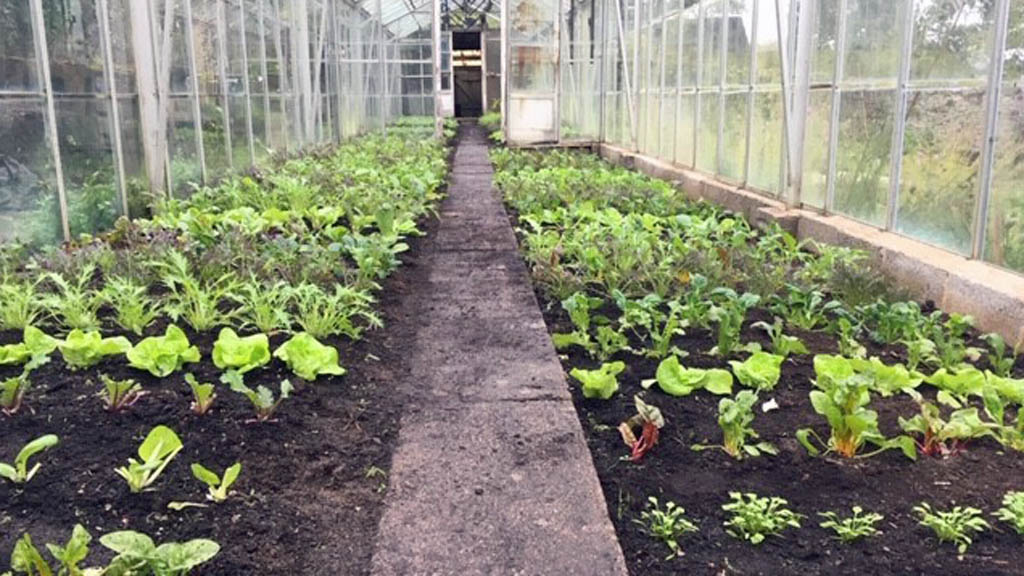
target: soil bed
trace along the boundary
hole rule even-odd
[[[129,529],[147,533],[158,541],[210,538],[221,544],[221,553],[201,570],[204,575],[274,574],[368,574],[387,481],[386,474],[367,474],[370,469],[387,470],[397,437],[402,398],[393,392],[393,373],[412,334],[389,327],[404,299],[426,283],[426,271],[420,265],[432,243],[412,239],[403,264],[384,284],[377,307],[386,328],[368,332],[360,342],[329,338],[323,342],[339,348],[346,376],[320,379],[316,384],[301,384],[279,359],[245,376],[247,386],[263,385],[276,391],[281,380],[289,378],[298,388],[278,411],[274,422],[255,423],[248,400],[220,385],[212,413],[200,418],[189,410],[191,395],[182,375],[191,370],[201,382],[218,382],[220,373],[209,359],[218,331],[201,334],[185,331],[203,353],[203,361],[162,380],[128,367],[123,357],[80,372],[68,371],[59,353],[31,376],[34,384],[19,415],[0,418],[0,460],[9,461],[27,441],[47,433],[60,435],[60,444],[32,461],[43,464],[37,476],[21,490],[0,482],[0,550],[11,551],[17,538],[28,531],[38,547],[47,542],[65,543],[73,525],[80,522],[96,537],[107,532]],[[159,424],[171,426],[181,437],[185,447],[158,480],[153,491],[134,495],[113,470],[134,456],[147,431]],[[189,464],[197,461],[218,472],[239,460],[244,466],[232,496],[223,504],[172,512],[169,502],[204,502],[205,487],[192,477]],[[99,374],[136,379],[149,393],[124,413],[109,414],[98,397]],[[111,557],[95,540],[88,565]],[[0,333],[0,344],[21,341],[20,333]],[[147,335],[162,335],[165,321],[147,329]],[[420,225],[429,236],[436,228],[436,219]],[[18,368],[0,368],[0,378],[18,374]],[[285,340],[284,335],[271,338],[272,349]],[[107,325],[105,337],[119,332]]]

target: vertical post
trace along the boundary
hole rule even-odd
[[[159,141],[161,137],[160,120],[160,105],[157,86],[156,65],[151,27],[150,2],[128,2],[132,48],[134,57],[136,85],[138,95],[141,138],[149,188],[152,193],[157,194],[166,191],[165,157]],[[33,7],[42,0],[32,0]]]
[[[335,99],[334,113],[333,116],[335,128],[335,141],[339,143],[343,140],[343,123],[342,112],[343,108],[342,83],[342,66],[341,61],[342,39],[337,10],[337,2],[334,0],[330,0],[331,27],[333,40],[332,48],[335,82],[334,81]]]
[[[195,144],[201,172],[201,178],[204,184],[209,182],[205,156],[205,147],[202,134],[202,121],[199,91],[200,90],[195,57],[192,0],[184,0],[184,29],[186,52],[189,69],[189,79],[191,87],[191,96],[190,100],[195,128],[194,133]]]
[[[49,55],[45,31],[45,23],[41,0],[30,0],[31,23],[33,27],[33,37],[38,68],[41,72],[41,83],[45,99],[45,127],[54,167],[62,233],[65,242],[70,242],[71,234],[69,226],[68,209],[61,156],[60,153],[54,101],[50,71]]]
[[[387,66],[386,47],[384,37],[385,30],[382,13],[382,0],[376,0],[376,14],[378,29],[378,51],[380,70],[381,92],[380,96],[381,104],[380,108],[381,116],[381,130],[386,132],[387,120],[387,96],[388,92],[387,85],[388,80],[387,75]]]
[[[267,50],[266,39],[265,6],[266,0],[257,0],[258,6],[258,19],[260,38],[259,42],[260,50],[260,71],[263,81],[263,95],[264,123],[264,141],[267,146],[271,146],[272,141],[271,134],[271,121],[269,75],[266,54]]]
[[[660,158],[664,158],[664,133],[666,132],[664,122],[665,80],[666,55],[668,43],[668,24],[667,20],[668,16],[668,11],[666,7],[666,0],[662,0],[660,17],[661,33],[661,42],[659,62],[659,78],[658,109],[656,126],[657,134],[657,150],[654,155]]]
[[[635,80],[631,82],[630,67],[625,48],[625,39],[623,13],[621,3],[626,0],[610,0],[615,3],[616,11],[616,16],[619,50],[623,68],[624,89],[626,98],[628,116],[630,123],[632,149],[636,148],[637,133],[636,120],[636,103],[633,97],[633,91],[632,86],[635,85]],[[633,70],[635,73],[635,66]]]
[[[728,60],[729,36],[729,1],[723,1],[720,5],[721,10],[720,35],[719,73],[718,96],[719,100],[718,115],[718,123],[716,147],[716,159],[717,173],[721,175],[725,172],[723,159],[725,150],[724,143],[727,98],[726,93],[726,83]]]
[[[885,230],[892,230],[896,228],[898,220],[900,188],[902,169],[903,146],[905,138],[906,125],[908,106],[909,81],[913,39],[913,0],[904,0],[900,3],[902,7],[901,18],[901,46],[898,77],[897,96],[890,162],[890,184],[885,224]]]
[[[823,209],[828,213],[834,211],[838,147],[838,138],[841,106],[842,84],[845,74],[845,61],[848,9],[848,0],[839,0],[837,19],[837,38],[835,52],[835,62],[833,74],[828,147],[828,167],[826,196]]]
[[[116,79],[112,52],[109,23],[109,13],[107,0],[97,0],[96,4],[105,81],[107,85],[111,111],[111,132],[114,150],[113,157],[122,213],[125,217],[129,216],[126,180],[123,155],[123,146],[120,129],[120,114],[118,102]]]
[[[514,0],[505,0],[500,2],[501,10],[500,24],[501,48],[501,99],[502,121],[502,131],[507,141],[509,136],[508,123],[508,89],[510,78],[508,71],[510,67],[510,55],[508,46],[510,39],[510,16],[509,3]],[[440,20],[440,0],[435,0],[436,19]],[[440,29],[437,33],[440,42]]]
[[[638,133],[640,133],[639,120],[639,54],[643,0],[633,0],[634,4],[634,32],[633,55],[633,87],[636,92],[634,103],[631,110],[633,122],[633,130],[631,146],[632,150],[639,151],[639,146]]]
[[[599,7],[598,18],[601,24],[600,29],[600,44],[597,94],[598,92],[598,143],[604,143],[606,139],[605,114],[606,98],[606,74],[608,39],[607,4],[607,0],[596,0]]]
[[[283,43],[281,27],[281,13],[279,0],[272,0],[274,9],[273,22],[274,42],[278,65],[278,82],[281,107],[282,134],[286,152],[290,146],[290,136],[288,96],[289,92],[288,87],[291,81],[283,48]]]
[[[224,141],[226,148],[226,155],[229,171],[234,169],[230,116],[230,108],[227,77],[227,51],[226,47],[227,35],[225,12],[225,0],[216,0],[217,61],[220,84],[222,105],[222,115],[224,130]]]
[[[432,8],[431,14],[432,22],[431,28],[432,48],[432,79],[435,125],[435,137],[440,139],[443,135],[443,123],[441,97],[441,14],[440,0],[432,0],[431,4]],[[501,84],[501,104],[504,109],[504,90],[505,78],[503,74]],[[502,56],[501,61],[504,67],[504,60],[505,42],[501,41]],[[507,1],[502,3],[502,11],[504,12]],[[501,25],[503,29],[505,25],[503,14]],[[504,114],[502,114],[503,122],[504,124]]]
[[[757,56],[759,16],[759,0],[753,0],[752,6],[750,43],[749,64],[747,83],[746,119],[745,130],[745,151],[742,180],[745,186],[749,181],[751,158],[751,147],[753,127],[754,104],[755,94],[754,89],[757,79],[757,70],[758,60]]]
[[[239,21],[241,41],[241,51],[243,71],[243,88],[245,95],[245,103],[246,125],[247,141],[250,161],[250,165],[254,166],[256,162],[255,151],[252,116],[251,95],[251,87],[249,75],[248,48],[246,22],[246,15],[245,0],[239,0]]]
[[[693,145],[691,165],[696,169],[698,149],[700,142],[701,108],[703,77],[703,68],[705,25],[705,0],[699,0],[698,17],[698,30],[696,68],[694,99],[694,110]]]
[[[681,114],[683,60],[685,25],[685,0],[678,0],[679,4],[677,46],[677,64],[675,94],[675,110],[672,134],[673,134],[673,162],[678,162],[679,158],[678,141],[678,132]]]
[[[553,108],[555,139],[556,143],[561,141],[561,105],[562,83],[562,66],[570,66],[571,70],[571,63],[566,62],[563,58],[563,49],[562,22],[563,16],[567,11],[566,7],[571,0],[560,0],[558,3],[558,11],[555,16],[554,25],[554,35],[556,43],[555,62],[555,84]]]
[[[972,253],[972,259],[984,259],[988,219],[993,195],[992,187],[995,149],[997,144],[999,108],[1004,71],[1004,57],[1008,33],[1010,0],[997,0],[988,84],[988,90],[986,94],[985,125],[985,138],[983,147],[979,189],[975,208]]]
[[[789,114],[787,120],[788,124],[787,137],[789,165],[789,185],[791,191],[785,199],[788,206],[796,206],[800,204],[802,195],[803,152],[806,126],[806,118],[809,100],[812,29],[815,18],[816,5],[814,1],[804,1],[799,4],[799,13],[797,22],[794,79]]]

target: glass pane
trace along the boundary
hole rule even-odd
[[[31,92],[39,89],[39,84],[36,67],[36,60],[29,3],[25,1],[5,2],[2,9],[3,16],[0,20],[0,91],[16,91]]]
[[[832,94],[831,90],[812,90],[809,97],[808,114],[805,131],[801,200],[803,204],[824,209],[827,190],[829,157],[828,157]]]
[[[709,173],[716,173],[718,168],[717,149],[717,141],[719,121],[719,99],[717,94],[703,94],[699,99],[700,112],[699,117],[699,133],[697,145],[697,168]]]
[[[57,98],[55,103],[61,155],[68,209],[69,224],[72,235],[91,234],[109,229],[122,211],[113,163],[113,144],[110,132],[110,105],[108,100],[66,100]]]
[[[694,130],[696,97],[692,94],[682,94],[679,99],[679,114],[676,123],[676,134],[675,159],[677,163],[690,167],[694,167]]]
[[[895,99],[895,91],[844,92],[841,98],[835,192],[835,211],[878,226],[884,223],[889,190],[890,154],[892,139],[892,122]]]
[[[755,93],[754,106],[750,139],[750,163],[747,178],[748,186],[777,195],[782,167],[783,133],[784,129],[781,92],[769,92],[767,93]]]
[[[5,99],[0,102],[4,112],[0,116],[0,133],[6,136],[0,140],[0,241],[17,240],[52,243],[62,238],[53,169],[44,128],[44,106],[40,99]]]
[[[848,0],[845,68],[843,80],[845,84],[854,83],[864,85],[887,87],[895,86],[899,68],[900,40],[900,26],[902,10],[909,0]]]
[[[748,99],[746,93],[730,93],[725,96],[725,107],[722,148],[723,154],[720,164],[720,175],[730,180],[741,182],[745,177],[747,114],[747,103]]]

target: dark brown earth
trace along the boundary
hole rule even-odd
[[[0,568],[22,533],[29,532],[37,546],[47,542],[65,542],[74,524],[81,523],[96,537],[108,532],[127,529],[145,532],[159,541],[210,538],[223,545],[220,554],[200,572],[206,575],[367,575],[387,484],[387,476],[367,474],[373,467],[387,471],[397,435],[403,397],[393,392],[394,370],[411,335],[395,320],[404,299],[413,297],[424,283],[425,241],[413,238],[402,267],[384,284],[378,307],[387,326],[367,333],[362,341],[326,340],[339,348],[347,375],[300,386],[276,413],[276,422],[254,423],[248,400],[220,385],[213,411],[204,417],[194,416],[189,409],[190,393],[181,371],[162,381],[128,367],[123,357],[77,373],[68,370],[57,352],[52,362],[33,374],[34,385],[20,414],[0,418],[0,460],[10,462],[26,441],[47,433],[60,435],[60,444],[35,460],[43,464],[37,476],[21,490],[0,482]],[[157,481],[153,491],[134,495],[113,469],[126,464],[150,429],[160,423],[172,427],[182,438],[185,447]],[[239,460],[244,470],[226,503],[176,512],[166,508],[171,501],[204,502],[206,487],[192,477],[189,465],[197,461],[218,472]],[[149,393],[125,413],[109,414],[98,397],[99,374],[136,379]],[[200,335],[187,331],[191,341],[199,346],[204,361],[187,367],[200,381],[217,382],[220,374],[209,359],[217,331]],[[276,358],[271,364],[246,376],[247,386],[265,385],[276,391],[281,379],[299,380]],[[110,558],[96,541],[90,559]],[[20,341],[20,333],[0,333],[1,343]],[[436,219],[420,225],[430,235],[437,227]],[[18,370],[3,368],[0,377],[13,376]],[[162,334],[163,325],[153,326],[147,334]],[[272,348],[285,339],[273,337]],[[111,327],[104,335],[118,333]]]
[[[659,361],[625,354],[613,358],[627,363],[627,370],[619,376],[620,392],[609,401],[584,399],[577,384],[571,384],[574,401],[597,467],[610,513],[632,575],[693,574],[931,574],[975,576],[1021,574],[1024,558],[1020,537],[988,515],[1000,506],[1005,491],[1024,489],[1024,454],[1003,451],[997,443],[987,440],[971,443],[965,453],[944,460],[922,456],[914,463],[895,450],[868,459],[848,460],[810,457],[793,436],[797,429],[810,426],[827,438],[828,426],[813,410],[808,399],[813,373],[813,353],[837,353],[834,341],[828,334],[786,331],[807,343],[811,354],[794,356],[784,364],[781,381],[773,392],[762,394],[762,400],[775,399],[781,408],[766,414],[756,409],[755,431],[778,448],[781,454],[737,461],[718,450],[692,451],[693,444],[720,444],[722,440],[717,421],[718,397],[702,391],[685,398],[673,398],[653,387],[644,398],[661,409],[667,422],[658,445],[639,465],[622,459],[629,454],[615,427],[635,412],[632,397],[642,391],[640,380],[653,378]],[[805,516],[803,527],[755,546],[727,535],[722,525],[728,516],[721,509],[731,490],[787,498],[791,509]],[[980,507],[996,529],[978,537],[961,562],[953,545],[939,544],[928,528],[919,527],[911,508],[922,501],[942,509],[958,505]],[[643,533],[636,521],[649,496],[680,505],[701,530],[680,540],[684,556],[667,562],[668,548]],[[818,512],[830,510],[847,514],[854,504],[884,515],[881,536],[847,546],[819,526]],[[704,354],[716,345],[710,333],[694,330],[675,342],[691,355],[681,363],[692,368],[728,367],[726,360]],[[871,408],[878,410],[883,434],[899,434],[898,416],[912,417],[917,407],[905,394],[886,399],[874,396]],[[558,304],[547,299],[537,290],[550,332],[570,332],[573,326]],[[750,329],[751,322],[772,319],[766,310],[751,311],[741,340],[769,344],[763,331]],[[596,367],[600,364],[574,351],[562,357],[564,369]],[[903,350],[870,346],[869,352],[891,363],[903,360]],[[1024,365],[1017,363],[1017,376],[1024,374]]]

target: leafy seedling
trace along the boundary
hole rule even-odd
[[[103,387],[99,395],[103,400],[106,408],[109,412],[120,412],[132,406],[142,397],[146,394],[141,385],[132,379],[120,380],[116,380],[105,374],[101,374],[100,377]]]
[[[216,367],[222,370],[234,370],[243,375],[256,368],[268,364],[271,359],[268,336],[264,334],[257,334],[246,337],[239,337],[232,328],[223,328],[220,333],[218,339],[214,344],[212,358]]]
[[[1024,536],[1024,492],[1020,491],[1010,491],[1004,495],[1002,502],[1003,506],[994,513],[994,516],[1001,521],[1010,525],[1018,535]]]
[[[226,501],[228,497],[230,488],[234,484],[242,470],[241,462],[237,462],[225,470],[223,476],[219,476],[215,473],[198,463],[193,463],[191,469],[193,476],[208,486],[208,491],[207,498],[214,502],[220,503]]]
[[[254,390],[244,384],[240,376],[236,378],[231,378],[227,381],[232,391],[243,395],[250,401],[256,413],[255,421],[262,422],[271,421],[274,414],[282,402],[288,398],[293,390],[293,386],[289,380],[283,380],[280,384],[280,392],[276,400],[271,389],[261,385]],[[234,373],[229,372],[224,375],[229,376]]]
[[[756,352],[743,362],[735,361],[729,362],[736,377],[742,385],[761,391],[774,389],[781,376],[781,366],[785,358],[784,356],[762,352]]]
[[[827,521],[821,523],[820,527],[831,530],[836,534],[835,538],[844,543],[850,543],[868,537],[872,537],[882,533],[874,526],[885,518],[879,513],[865,513],[861,506],[852,506],[852,515],[843,518],[836,512],[828,511],[817,514]]]
[[[964,555],[973,541],[973,536],[981,533],[990,528],[990,524],[981,517],[981,511],[975,508],[957,506],[948,511],[934,510],[928,503],[922,503],[918,506],[914,506],[913,510],[920,518],[919,525],[924,526],[932,530],[941,542],[948,542],[956,545],[960,558]]]
[[[661,430],[666,423],[660,410],[655,406],[646,403],[638,396],[634,396],[634,402],[637,413],[627,420],[619,425],[618,429],[624,442],[631,450],[630,458],[631,462],[639,462],[658,442]],[[638,439],[634,432],[635,428],[641,428],[641,434]]]
[[[768,334],[771,339],[771,351],[775,354],[785,358],[793,354],[808,354],[809,352],[805,345],[798,337],[785,335],[783,320],[776,316],[772,324],[762,321],[754,323],[751,327],[757,329],[762,329]]]
[[[30,442],[21,449],[15,459],[13,465],[5,463],[0,463],[0,476],[15,484],[24,484],[30,481],[39,471],[41,464],[37,463],[32,467],[28,467],[29,459],[38,454],[58,444],[59,438],[55,435],[49,434],[40,437]]]
[[[85,332],[75,329],[70,332],[65,340],[58,342],[57,346],[68,366],[73,370],[92,367],[109,356],[119,355],[128,352],[132,347],[131,343],[125,338],[120,336],[107,338],[103,338],[98,331]]]
[[[698,527],[685,516],[685,510],[670,500],[663,508],[656,497],[650,496],[648,500],[648,505],[639,518],[633,521],[640,525],[643,531],[653,538],[662,542],[669,548],[670,553],[664,560],[670,560],[682,555],[682,551],[678,541],[687,534],[699,531]]]
[[[732,394],[733,376],[729,371],[721,369],[708,369],[686,368],[681,365],[678,357],[670,356],[659,364],[654,382],[643,382],[644,387],[648,387],[655,382],[662,391],[672,396],[686,396],[697,390],[703,389],[713,394],[720,395]]]
[[[204,415],[209,412],[217,396],[214,385],[209,383],[199,383],[192,373],[185,374],[185,381],[189,385],[192,395],[191,410],[198,415]]]
[[[181,440],[172,429],[161,425],[152,429],[138,450],[139,461],[130,457],[128,466],[122,467],[115,470],[127,482],[132,493],[139,493],[151,486],[183,447]]]
[[[134,368],[146,371],[158,378],[164,378],[181,369],[184,364],[198,362],[201,358],[200,351],[196,346],[192,346],[183,330],[174,325],[170,325],[166,328],[164,336],[146,338],[126,353],[129,363]]]
[[[777,448],[768,442],[748,442],[759,438],[758,434],[752,427],[754,416],[753,408],[758,400],[757,394],[749,390],[742,390],[733,398],[724,398],[719,402],[718,422],[723,434],[723,444],[719,446],[696,445],[691,448],[697,450],[704,450],[710,448],[720,448],[735,459],[741,459],[746,456],[757,457],[763,454],[778,454]]]
[[[753,493],[729,492],[730,501],[721,508],[732,515],[724,524],[727,532],[734,537],[747,541],[755,545],[762,543],[768,536],[780,536],[787,528],[800,528],[801,515],[787,509],[788,503],[785,499],[774,497],[761,497]]]
[[[213,559],[220,552],[220,546],[214,541],[202,539],[191,540],[183,543],[171,542],[156,545],[150,537],[144,534],[130,531],[108,533],[100,538],[101,544],[118,555],[108,569],[118,570],[112,574],[136,574],[140,569],[142,574],[153,574],[153,576],[184,576],[197,567]]]

